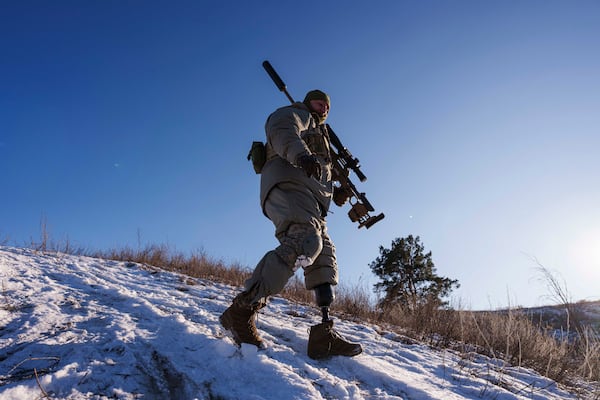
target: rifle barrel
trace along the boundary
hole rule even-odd
[[[265,60],[262,64],[264,68],[271,78],[280,91],[284,92],[284,93],[293,105],[295,101],[288,92],[285,84],[283,81],[271,65],[269,61]]]
[[[367,177],[362,172],[359,167],[358,159],[354,158],[345,147],[344,147],[339,138],[329,124],[326,124],[327,129],[331,142],[337,150],[338,155],[345,160],[346,165],[353,170],[361,182],[367,181]]]

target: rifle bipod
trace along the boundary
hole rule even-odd
[[[368,229],[373,225],[384,218],[386,216],[382,213],[375,216],[369,215],[369,211],[375,211],[372,209],[368,209],[366,205],[358,201],[353,204],[351,202],[351,208],[348,214],[349,217],[352,222],[358,222],[359,224],[358,228],[366,227]]]

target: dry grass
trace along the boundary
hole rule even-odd
[[[532,368],[557,382],[577,387],[577,381],[584,380],[592,386],[593,398],[600,400],[600,334],[591,328],[583,328],[575,335],[554,335],[549,327],[541,325],[519,310],[505,310],[501,312],[477,312],[461,310],[442,310],[427,304],[410,313],[397,308],[378,309],[368,290],[362,283],[352,287],[340,285],[336,288],[336,299],[332,308],[333,313],[357,320],[367,321],[379,324],[402,335],[428,343],[433,346],[461,351],[466,357],[474,351],[484,354],[512,365]],[[109,259],[138,263],[184,274],[193,277],[239,286],[250,276],[251,270],[240,265],[227,265],[223,262],[209,257],[202,251],[186,255],[164,245],[136,249],[127,248],[116,250],[93,252],[74,251],[67,246],[62,246],[62,251]],[[303,281],[294,275],[280,296],[302,304],[314,304],[314,294],[304,288]],[[46,236],[43,248],[48,249],[48,241]],[[580,327],[576,321],[572,321],[572,325]]]
[[[250,276],[251,272],[248,268],[245,268],[240,265],[226,265],[223,261],[211,258],[204,251],[198,251],[188,255],[177,251],[166,245],[151,245],[141,249],[133,249],[129,248],[91,253],[91,256],[115,260],[134,262],[184,274],[188,276],[198,278],[210,280],[237,286],[241,286],[246,279]]]

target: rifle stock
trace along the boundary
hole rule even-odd
[[[350,220],[359,224],[358,228],[366,227],[368,229],[373,225],[384,218],[383,212],[375,216],[371,216],[368,212],[375,212],[374,208],[368,200],[364,192],[359,192],[355,185],[351,181],[348,177],[349,172],[347,160],[334,151],[332,151],[333,161],[333,167],[334,175],[340,183],[340,187],[346,189],[351,195],[349,200],[351,207],[350,211],[348,213]],[[357,165],[356,169],[360,171]]]
[[[382,213],[372,217],[369,213],[376,211],[366,197],[364,193],[359,192],[348,176],[351,169],[362,183],[368,179],[361,170],[359,160],[353,156],[347,148],[343,146],[339,138],[328,123],[326,127],[331,143],[335,149],[330,149],[332,154],[333,162],[333,171],[339,182],[342,188],[346,189],[350,194],[350,200],[351,208],[348,215],[352,222],[358,222],[358,228],[366,227],[368,229],[373,225],[384,218],[384,214]],[[294,103],[292,96],[288,93],[286,85],[268,61],[265,60],[262,64],[264,68],[280,91],[283,92],[292,104]]]

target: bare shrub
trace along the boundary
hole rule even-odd
[[[535,259],[534,260],[537,265],[537,269],[542,281],[546,283],[549,293],[548,297],[552,300],[563,306],[566,312],[566,327],[567,331],[574,329],[579,335],[583,335],[583,326],[581,323],[581,315],[578,311],[576,305],[572,300],[572,298],[568,290],[566,282],[555,274],[545,267]]]
[[[7,246],[10,241],[10,237],[8,235],[0,234],[0,246]]]
[[[563,343],[556,341],[553,337],[534,325],[525,315],[509,310],[504,312],[470,312],[468,318],[463,319],[464,326],[461,341],[478,346],[484,353],[513,365],[530,367],[559,382],[563,380],[568,364],[568,347]]]
[[[28,247],[38,252],[46,253],[60,253],[76,255],[84,255],[88,253],[83,247],[74,247],[68,236],[58,241],[53,238],[49,229],[47,220],[45,216],[42,216],[40,223],[40,236],[37,242],[31,237]]]
[[[586,379],[600,382],[600,332],[596,332],[592,327],[585,327],[579,341],[578,354],[581,360],[580,366],[578,369],[578,374]]]
[[[350,316],[356,319],[369,320],[375,318],[375,306],[372,300],[369,292],[367,288],[360,280],[356,285],[341,284],[336,287],[336,298],[332,306],[332,311],[342,313],[347,316]]]

